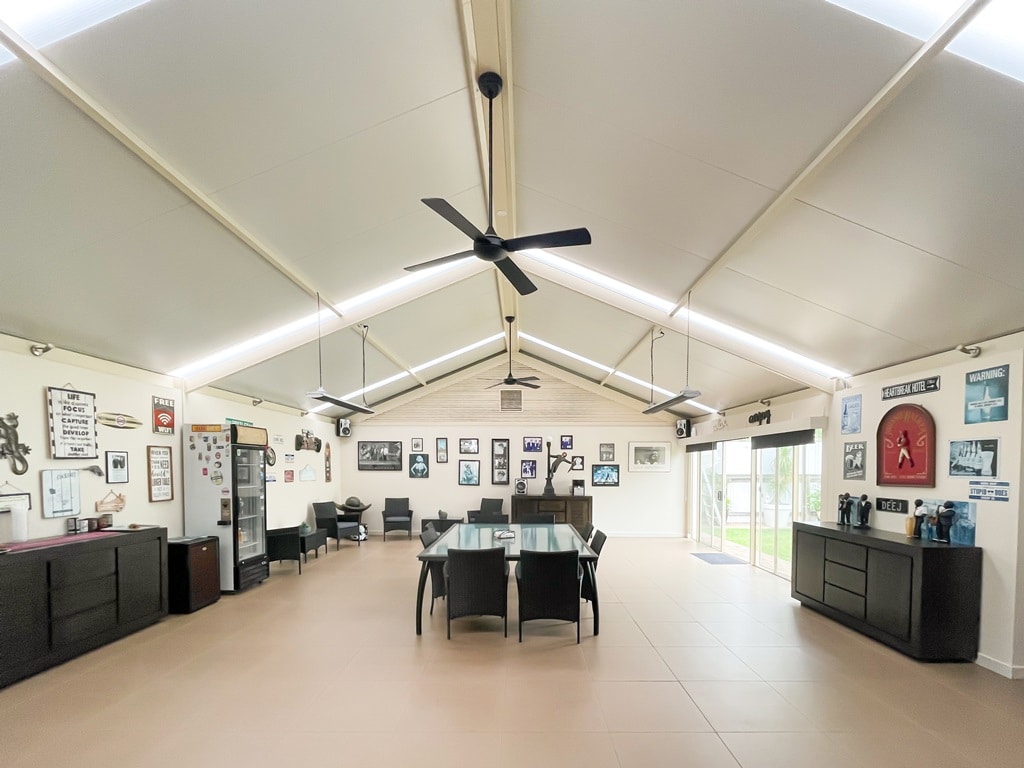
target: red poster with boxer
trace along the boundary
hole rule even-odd
[[[933,418],[927,410],[916,404],[902,404],[891,409],[882,417],[877,430],[877,485],[891,485],[935,487],[935,426]]]

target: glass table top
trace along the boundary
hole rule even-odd
[[[507,559],[518,560],[522,549],[547,552],[573,550],[579,552],[581,560],[596,560],[597,556],[572,525],[566,524],[489,524],[463,523],[452,526],[438,539],[420,553],[417,558],[424,561],[435,560],[445,560],[449,549],[482,549],[496,547],[505,547]],[[515,533],[514,538],[495,538],[495,532],[509,530]]]

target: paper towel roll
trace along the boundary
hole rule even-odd
[[[19,500],[12,505],[9,512],[11,523],[11,542],[23,542],[28,540],[28,502]]]

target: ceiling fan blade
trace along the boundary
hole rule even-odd
[[[441,198],[426,198],[421,200],[425,204],[473,240],[484,237],[483,233],[445,200]]]
[[[541,385],[527,381],[524,379],[517,379],[516,384],[526,387],[534,389],[539,389]],[[537,378],[535,377],[529,377],[532,378]]]
[[[525,377],[519,377],[518,376],[517,381],[521,382],[526,381],[536,381],[540,379],[536,376],[527,376]]]
[[[349,402],[334,396],[327,393],[321,388],[312,392],[307,393],[308,397],[321,402],[326,402],[349,410],[371,415],[375,412],[365,406]]]
[[[520,295],[527,295],[537,290],[537,288],[521,269],[509,258],[503,258],[493,263],[500,270]]]
[[[585,228],[572,229],[545,233],[514,238],[504,241],[505,250],[515,251],[533,248],[552,248],[591,244],[592,240],[589,231]]]
[[[404,269],[412,272],[430,268],[443,264],[463,259],[475,255],[474,251],[470,250],[453,254],[406,267]]]

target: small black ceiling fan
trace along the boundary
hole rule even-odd
[[[504,379],[486,388],[492,388],[498,386],[513,386],[517,385],[535,389],[540,388],[540,384],[532,383],[539,379],[535,376],[528,376],[516,378],[512,374],[512,324],[515,320],[515,316],[506,316],[505,319],[509,326],[508,352],[509,356],[509,369],[508,376]]]
[[[493,100],[502,90],[503,80],[496,72],[486,72],[480,75],[477,82],[481,92],[488,100],[488,223],[486,232],[482,232],[446,201],[440,198],[426,198],[421,201],[473,240],[473,249],[406,267],[406,271],[416,271],[473,256],[492,263],[502,272],[519,294],[524,295],[534,292],[537,288],[525,274],[509,257],[510,252],[535,248],[551,248],[591,244],[591,236],[586,227],[518,237],[506,240],[497,235],[493,227]]]

